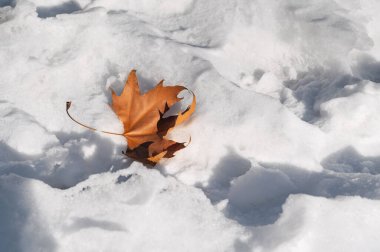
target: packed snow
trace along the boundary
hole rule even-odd
[[[239,252],[380,251],[380,84],[380,2],[375,0],[175,0],[0,0],[0,251],[235,251]],[[191,120],[172,132],[170,137],[178,141],[191,139],[191,144],[151,170],[121,154],[128,144],[123,137],[107,135],[86,130],[69,119],[66,113],[66,101],[72,101],[71,114],[87,124],[103,130],[121,132],[123,126],[110,108],[111,96],[110,88],[120,92],[131,69],[136,69],[142,90],[147,91],[162,79],[169,85],[181,84],[193,91],[197,97],[197,108]],[[185,93],[183,107],[187,107],[188,98]]]

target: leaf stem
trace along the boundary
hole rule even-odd
[[[99,131],[106,134],[117,135],[123,136],[123,134],[121,133],[116,133],[107,131],[99,130],[95,128],[88,126],[82,123],[81,123],[75,119],[70,115],[69,110],[71,106],[72,102],[71,101],[67,101],[66,104],[66,110],[67,114],[71,120],[72,120],[76,123],[82,126],[83,127],[84,127],[93,131]]]

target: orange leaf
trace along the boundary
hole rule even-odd
[[[128,148],[125,154],[130,157],[144,163],[154,165],[163,157],[168,158],[173,157],[175,152],[185,147],[184,143],[178,143],[174,141],[166,139],[167,133],[177,125],[189,119],[190,115],[195,111],[196,101],[194,93],[193,96],[193,102],[185,111],[178,114],[178,115],[165,118],[163,116],[171,107],[183,98],[178,98],[178,94],[187,88],[180,86],[163,86],[163,81],[159,82],[155,88],[144,94],[140,93],[138,82],[135,70],[131,70],[123,90],[119,97],[112,89],[112,108],[123,124],[124,130],[123,134],[126,138],[128,143]]]
[[[111,106],[113,110],[122,122],[124,127],[124,133],[115,133],[107,131],[100,131],[107,134],[122,135],[127,139],[128,147],[124,154],[132,158],[145,164],[155,165],[163,158],[169,158],[173,157],[175,152],[186,147],[185,143],[179,143],[165,138],[167,133],[176,126],[188,120],[191,115],[195,110],[196,104],[196,98],[193,92],[193,100],[190,106],[184,111],[174,116],[164,117],[164,115],[171,107],[182,99],[177,97],[179,93],[187,88],[180,86],[163,86],[163,81],[159,82],[156,87],[144,94],[141,95],[135,69],[129,75],[122,93],[118,96],[112,89],[112,102]],[[98,130],[79,122],[72,117],[69,112],[72,102],[68,101],[66,104],[66,112],[71,119],[82,126],[94,131]]]

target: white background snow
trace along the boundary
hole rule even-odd
[[[0,251],[280,251],[367,251],[380,251],[380,2],[376,0],[140,0],[121,1],[117,0],[0,0]],[[130,69],[136,69],[143,90],[151,89],[162,78],[167,85],[183,84],[197,94],[198,109],[190,121],[173,132],[173,139],[186,140],[191,135],[192,143],[171,159],[165,160],[154,169],[148,169],[139,163],[133,162],[120,153],[127,145],[123,138],[91,132],[73,123],[66,115],[65,102],[73,101],[71,113],[85,123],[101,129],[118,132],[122,130],[121,124],[110,108],[110,87],[120,92]]]

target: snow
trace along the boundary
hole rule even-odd
[[[379,217],[380,211],[378,210],[379,202],[358,197],[340,197],[333,200],[302,195],[291,195],[284,205],[284,213],[275,224],[259,228],[257,236],[251,241],[256,251],[347,251],[357,251],[363,249],[367,251],[378,251],[378,237],[377,232],[378,228],[373,219]],[[297,215],[297,222],[293,219]]]
[[[378,233],[380,189],[380,121],[378,114],[380,107],[380,33],[379,2],[374,0],[308,0],[304,1],[246,0],[169,1],[63,0],[0,0],[0,251],[359,251],[379,251]],[[183,84],[197,95],[197,109],[190,121],[171,133],[173,139],[186,141],[191,136],[192,144],[150,170],[120,154],[126,147],[125,139],[88,131],[73,123],[65,113],[66,101],[72,101],[71,114],[87,124],[100,129],[115,132],[122,132],[122,125],[110,108],[110,88],[120,92],[130,69],[137,69],[141,87],[145,92],[163,78],[166,85]]]
[[[144,169],[142,165],[133,164],[128,170],[91,176],[88,180],[66,190],[54,189],[39,181],[32,181],[12,175],[2,177],[1,182],[2,189],[1,198],[10,203],[3,208],[2,217],[7,222],[12,223],[23,222],[27,227],[16,227],[12,230],[0,230],[10,236],[17,236],[18,231],[23,233],[19,241],[11,241],[11,246],[3,243],[0,246],[2,250],[22,250],[37,251],[42,248],[48,250],[69,251],[120,251],[131,250],[154,251],[180,250],[193,251],[199,249],[203,251],[219,251],[225,249],[232,249],[234,242],[244,236],[244,230],[240,227],[227,219],[211,205],[200,189],[188,187],[172,178],[166,178],[157,171]],[[35,236],[36,228],[44,231]],[[29,197],[23,198],[26,189]],[[219,239],[214,239],[217,232]],[[18,199],[15,205],[14,196]]]
[[[333,132],[336,137],[344,138],[348,145],[354,145],[358,151],[364,155],[371,156],[379,155],[379,134],[378,130],[380,126],[380,118],[374,116],[380,108],[380,104],[379,100],[380,94],[380,89],[377,84],[371,82],[360,85],[357,85],[353,94],[347,97],[340,97],[321,104],[321,112],[324,116],[324,122],[322,126],[322,129],[328,132]],[[342,133],[346,134],[344,137]]]

